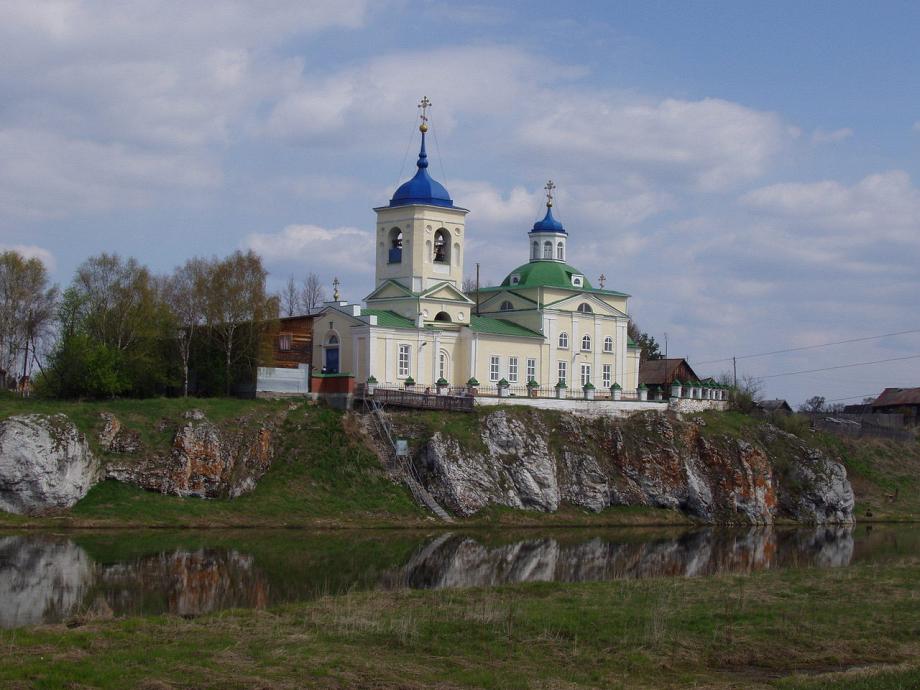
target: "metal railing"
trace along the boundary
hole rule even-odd
[[[464,395],[438,394],[433,390],[428,392],[376,386],[372,394],[369,393],[366,385],[357,385],[354,396],[368,400],[372,399],[383,405],[391,406],[438,410],[470,412],[474,409],[474,399],[463,389]]]

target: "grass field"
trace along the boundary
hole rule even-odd
[[[373,450],[347,428],[349,418],[329,408],[302,405],[290,411],[276,434],[276,460],[253,493],[234,500],[207,500],[169,497],[110,481],[99,484],[71,510],[52,518],[27,518],[0,513],[0,526],[73,527],[286,527],[426,527],[434,523],[434,518],[416,506],[405,488],[389,480]],[[229,399],[166,399],[63,402],[0,397],[0,418],[28,412],[66,413],[87,436],[96,451],[104,458],[95,441],[102,411],[114,412],[127,427],[140,431],[145,447],[160,451],[168,450],[172,437],[172,430],[156,431],[159,421],[176,421],[187,408],[200,408],[218,425],[248,423],[285,413],[291,402]],[[843,460],[857,495],[857,515],[864,520],[870,511],[874,519],[915,519],[920,513],[920,443],[841,439],[794,428],[809,443]],[[489,526],[606,526],[640,524],[686,524],[690,521],[678,512],[647,508],[613,508],[597,514],[566,505],[552,515],[493,507],[462,524]],[[417,433],[416,445],[438,430],[456,438],[467,446],[476,447],[481,414],[448,414],[420,413],[402,416]],[[705,434],[755,438],[761,421],[737,413],[705,414]],[[897,501],[886,498],[896,491]]]
[[[169,616],[120,619],[76,618],[64,624],[0,632],[0,683],[5,687],[196,687],[553,688],[681,687],[792,688],[911,688],[920,685],[920,562],[910,559],[882,566],[863,565],[842,569],[792,569],[714,578],[665,578],[582,584],[535,584],[486,589],[352,593],[266,610],[231,611],[190,620]]]

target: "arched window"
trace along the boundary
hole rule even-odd
[[[561,261],[565,260],[564,259],[564,245],[561,241],[557,243],[556,258]]]
[[[591,337],[588,335],[583,335],[581,349],[585,351],[591,351]]]
[[[561,348],[568,348],[568,334],[565,332],[560,332],[558,340],[558,346]]]
[[[439,378],[449,380],[449,356],[445,350],[441,350],[439,354]]]
[[[500,308],[501,311],[509,311],[514,309],[513,305],[510,301],[506,300],[501,303]]]
[[[592,307],[587,303],[582,303],[578,305],[577,311],[583,313],[593,313]]]
[[[532,245],[532,259],[539,259],[539,243],[535,240]]]
[[[543,259],[553,259],[553,245],[551,241],[545,241],[544,244]]]
[[[388,258],[388,263],[401,263],[403,242],[403,233],[399,228],[393,227],[389,233],[390,243]]]
[[[613,352],[613,339],[611,336],[607,336],[604,338],[603,351],[608,353]]]
[[[337,345],[339,344],[339,340],[337,335],[333,334],[330,334],[327,340],[327,345]]]
[[[433,262],[450,264],[450,249],[451,251],[450,234],[446,229],[442,228],[436,231],[434,238],[434,253]]]
[[[451,322],[452,320],[450,316],[447,312],[441,311],[436,314],[434,320],[438,322]]]

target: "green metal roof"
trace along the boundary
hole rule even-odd
[[[625,293],[594,288],[583,272],[569,265],[559,261],[545,260],[539,260],[526,263],[513,270],[504,280],[500,286],[491,288],[483,288],[482,291],[495,290],[503,288],[533,288],[542,286],[561,288],[607,295],[627,297]],[[573,275],[583,275],[583,288],[577,288],[573,286],[571,280]],[[519,283],[511,285],[511,276],[515,274],[519,275]]]
[[[475,332],[499,335],[544,338],[542,334],[507,320],[483,316],[471,315],[470,329]]]
[[[362,309],[362,316],[367,315],[377,316],[377,325],[381,327],[393,328],[416,329],[416,325],[414,321],[389,310],[371,309]]]

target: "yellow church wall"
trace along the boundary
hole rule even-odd
[[[525,386],[527,381],[526,376],[526,365],[528,357],[536,360],[537,369],[539,373],[543,353],[542,340],[538,339],[512,337],[477,333],[472,335],[472,349],[476,357],[475,367],[473,375],[483,386],[494,386],[500,378],[505,378],[514,386]],[[491,359],[494,356],[499,358],[499,376],[495,379],[491,378],[490,373]],[[511,357],[517,357],[518,370],[516,382],[511,379],[509,368]]]

